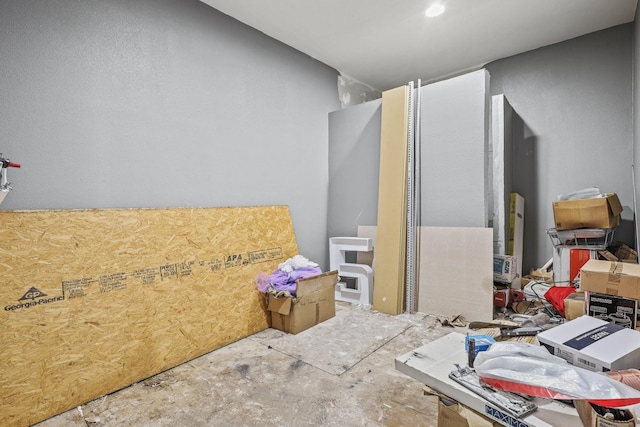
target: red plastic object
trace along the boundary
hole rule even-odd
[[[572,400],[574,399],[587,400],[597,405],[608,407],[619,407],[633,405],[640,403],[640,398],[624,397],[613,399],[586,399],[567,395],[545,387],[523,383],[521,383],[500,379],[484,377],[480,377],[482,381],[491,386],[503,390],[538,397],[563,400]]]
[[[569,295],[577,291],[574,287],[564,286],[552,286],[544,295],[545,299],[552,304],[555,309],[563,316],[565,315],[564,299]]]
[[[499,290],[494,293],[493,302],[495,307],[508,307],[509,303],[509,290]]]
[[[515,303],[520,302],[524,300],[524,295],[523,291],[514,289],[510,289],[510,301],[511,303]]]

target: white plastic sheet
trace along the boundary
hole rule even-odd
[[[569,400],[587,400],[598,405],[610,407],[627,406],[640,403],[640,392],[620,382],[613,380],[603,373],[594,372],[568,364],[565,360],[550,354],[545,347],[519,342],[499,342],[494,344],[486,351],[478,354],[474,363],[474,367],[479,377],[488,384],[499,389],[546,398]]]

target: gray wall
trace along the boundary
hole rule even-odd
[[[336,71],[220,13],[197,0],[19,0],[0,0],[0,153],[23,165],[22,169],[8,171],[14,189],[7,197],[1,209],[201,207],[257,205],[289,205],[301,254],[326,266],[326,229],[328,178],[328,113],[339,108]]]
[[[375,226],[377,222],[380,149],[381,110],[382,100],[378,99],[332,112],[329,116],[329,192],[328,215],[328,237],[357,236],[359,226]]]
[[[635,195],[636,205],[640,198],[640,107],[640,90],[637,89],[640,87],[640,28],[637,24],[640,14],[640,8],[637,8],[633,30],[633,62],[632,66],[633,72],[633,104],[634,108],[633,115],[633,155],[635,186]],[[640,236],[640,224],[636,223],[636,242],[638,234]]]
[[[505,95],[522,121],[515,124],[514,133],[524,136],[524,142],[514,147],[513,190],[525,197],[524,271],[540,266],[552,256],[552,246],[545,230],[553,227],[552,202],[558,195],[591,186],[599,186],[602,192],[616,192],[630,214],[633,208],[632,163],[632,48],[634,24],[626,24],[554,45],[490,63],[486,67],[491,76],[491,93]],[[633,238],[632,225],[615,234],[626,241]]]

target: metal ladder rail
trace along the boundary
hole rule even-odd
[[[414,258],[415,264],[413,269],[415,276],[413,297],[414,301],[413,306],[416,312],[418,308],[419,289],[420,253],[420,236],[421,214],[421,97],[420,93],[421,85],[421,79],[418,79],[416,91],[416,100],[414,124],[415,131],[414,142],[414,202],[414,213],[415,253]]]
[[[406,249],[405,291],[405,312],[410,314],[415,312],[415,292],[416,288],[415,273],[415,263],[416,259],[415,252],[416,247],[415,236],[415,194],[414,181],[415,177],[414,158],[415,141],[414,122],[414,82],[409,82],[408,112],[407,147],[407,194]]]

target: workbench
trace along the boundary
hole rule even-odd
[[[506,426],[527,427],[582,427],[583,425],[574,407],[555,400],[536,398],[532,400],[539,407],[532,413],[521,418],[515,418],[493,404],[449,378],[449,374],[456,369],[456,365],[467,366],[468,357],[465,348],[465,335],[455,332],[447,335],[400,356],[395,359],[395,366],[397,370],[423,383],[433,390],[458,402],[477,412]]]

